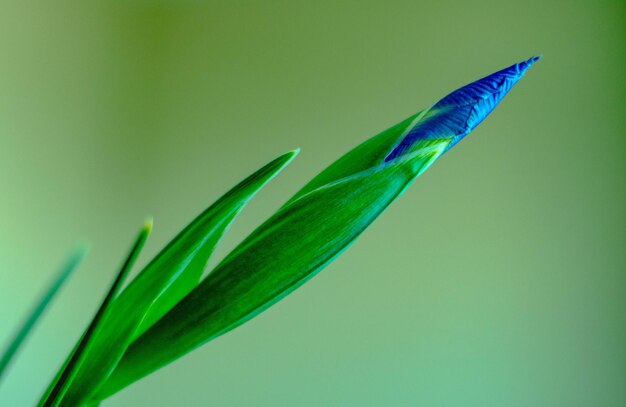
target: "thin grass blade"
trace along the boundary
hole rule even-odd
[[[409,118],[354,149],[318,175],[236,248],[210,273],[208,277],[160,320],[133,342],[97,397],[104,398],[210,340],[240,325],[269,307],[311,278],[343,251],[402,193],[411,182],[468,133],[487,115],[537,59],[533,58],[505,69],[473,83],[452,93],[430,108]]]
[[[87,252],[86,248],[82,247],[75,251],[67,262],[50,284],[26,319],[9,342],[0,359],[0,382],[4,374],[16,355],[21,346],[40,318],[60,289],[84,258]]]
[[[145,243],[152,229],[152,221],[150,220],[143,227],[135,241],[128,255],[98,310],[86,331],[80,340],[63,370],[58,380],[42,404],[45,407],[62,406],[75,406],[79,403],[70,397],[65,397],[79,367],[88,351],[94,337],[98,331],[102,329],[102,322],[106,320],[107,313],[111,311],[110,305],[121,289],[122,285],[129,273]],[[99,371],[92,371],[92,375],[98,375]]]

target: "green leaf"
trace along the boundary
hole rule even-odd
[[[401,194],[411,181],[434,161],[445,148],[448,142],[443,139],[440,143],[389,163],[383,163],[337,180],[333,180],[320,187],[304,193],[281,209],[247,238],[196,288],[158,322],[131,345],[110,378],[97,396],[102,399],[210,340],[242,324],[282,298],[309,279],[337,256],[361,234],[387,206]],[[396,138],[403,133],[400,125],[394,132]]]
[[[124,281],[135,262],[149,235],[152,228],[152,221],[149,221],[141,230],[127,257],[91,323],[73,351],[68,361],[65,365],[51,390],[44,397],[41,404],[45,407],[50,407],[63,405],[70,406],[76,406],[78,400],[72,400],[71,394],[66,398],[66,393],[75,377],[77,372],[93,344],[92,339],[103,329],[102,320],[106,321],[106,317],[111,311],[110,305],[113,300],[118,294]],[[98,376],[99,371],[92,371],[92,376]]]
[[[37,304],[9,342],[0,359],[0,380],[27,337],[41,316],[64,283],[77,267],[83,259],[86,253],[86,248],[78,248],[51,283],[41,297]]]
[[[235,217],[264,185],[276,175],[297,155],[298,151],[292,151],[278,157],[255,172],[224,195],[195,219],[182,231],[148,264],[111,305],[111,310],[103,324],[103,329],[95,337],[93,343],[68,392],[72,400],[86,401],[115,367],[129,344],[169,310],[198,284],[207,262],[216,245]]]

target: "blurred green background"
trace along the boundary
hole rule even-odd
[[[282,152],[301,146],[299,158],[252,202],[219,248],[219,259],[311,177],[350,148],[467,83],[536,54],[544,54],[485,123],[423,175],[350,250],[309,283],[259,317],[109,399],[103,406],[389,406],[626,406],[626,142],[626,3],[622,1],[385,1],[338,1],[198,2],[192,1],[40,2],[2,0],[0,12],[0,342],[4,342],[78,241],[91,241],[91,254],[46,314],[0,388],[1,406],[27,406],[35,401],[91,317],[145,216],[155,216],[155,231],[140,262],[144,263],[196,214],[243,177]]]

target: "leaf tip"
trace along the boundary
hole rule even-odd
[[[290,164],[293,159],[299,154],[300,150],[300,148],[296,148],[296,149],[289,151],[285,153],[275,160],[275,162],[279,162],[280,164],[281,169]]]
[[[154,222],[152,217],[151,217],[146,218],[146,219],[142,230],[147,234],[151,233],[151,232],[153,228],[153,224]]]
[[[76,263],[76,264],[84,259],[90,251],[91,247],[89,243],[87,242],[79,242],[76,246],[73,252],[72,257],[74,263]]]

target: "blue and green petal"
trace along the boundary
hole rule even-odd
[[[422,141],[445,140],[449,142],[444,152],[450,149],[484,120],[525,73],[541,57],[537,56],[518,63],[478,80],[451,93],[442,99],[425,112],[422,117],[408,132],[395,148],[386,156],[385,161],[390,161],[420,146]]]

